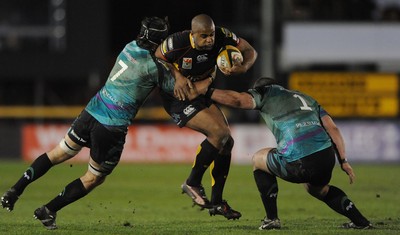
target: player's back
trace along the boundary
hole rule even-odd
[[[105,84],[102,88],[91,100],[85,109],[102,124],[114,126],[127,126],[136,115],[139,109],[153,89],[156,87],[158,80],[158,72],[157,67],[149,51],[138,47],[135,40],[126,45],[117,58],[114,66]]]
[[[277,140],[278,144],[278,151],[287,158],[287,161],[293,161],[331,146],[331,142],[329,137],[322,126],[320,118],[320,105],[311,97],[302,93],[286,89],[277,85],[271,85],[258,90],[260,95],[256,98],[257,108],[261,111],[261,115]]]

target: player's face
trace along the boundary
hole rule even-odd
[[[210,50],[213,48],[215,40],[215,30],[214,28],[212,29],[198,32],[191,34],[193,35],[193,39],[197,50]]]

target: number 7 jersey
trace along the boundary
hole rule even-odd
[[[171,92],[173,91],[174,80],[171,74],[164,69],[163,65],[158,68],[164,70],[163,75],[168,78],[162,80],[159,76],[159,71],[156,63],[149,51],[141,48],[136,43],[134,40],[126,45],[117,58],[114,66],[110,73],[108,78],[105,84],[89,102],[85,109],[95,118],[101,123],[106,126],[118,126],[125,127],[131,124],[132,119],[135,117],[139,109],[156,86],[159,85],[161,79],[164,86],[164,90]]]
[[[255,88],[248,91],[253,97],[256,104],[256,108],[260,113],[266,124],[277,140],[277,149],[280,155],[284,157],[287,162],[291,162],[326,148],[332,145],[330,137],[322,126],[320,118],[329,114],[311,97],[299,92],[286,89],[278,85],[267,85],[269,86]]]

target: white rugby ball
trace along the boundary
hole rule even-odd
[[[217,57],[217,65],[219,69],[223,72],[223,69],[226,68],[230,68],[232,67],[234,63],[242,63],[243,61],[243,56],[238,48],[235,47],[230,45],[226,45],[220,49],[219,55]]]

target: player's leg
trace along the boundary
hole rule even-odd
[[[226,175],[230,164],[230,155],[222,155],[221,151],[226,143],[230,138],[230,131],[223,118],[220,117],[220,112],[213,104],[210,108],[206,108],[201,110],[186,123],[186,127],[202,133],[207,137],[200,145],[197,152],[191,172],[186,182],[190,186],[201,187],[201,183],[204,173],[213,161],[216,161],[217,168],[218,172],[212,176],[217,176],[213,180],[213,191],[212,195],[214,200],[213,203],[222,203],[222,198],[223,184],[226,179],[221,180],[223,173]],[[207,200],[205,199],[206,202],[203,206],[202,203],[196,203],[201,206],[211,208],[211,205],[207,205]],[[224,161],[228,163],[221,166]]]
[[[259,229],[262,230],[276,229],[280,229],[281,227],[280,221],[278,217],[277,202],[278,190],[278,186],[276,176],[272,173],[268,167],[268,156],[273,157],[274,149],[272,148],[265,148],[260,150],[254,154],[252,159],[253,163],[253,173],[256,184],[266,213],[266,216],[263,221]]]
[[[57,212],[66,206],[76,201],[85,196],[93,189],[105,181],[106,175],[100,174],[94,174],[90,169],[81,177],[77,179],[66,185],[62,192],[57,195],[56,197],[46,204],[38,208],[34,212],[34,217],[42,222],[43,225],[48,229],[56,229],[56,218]],[[95,165],[98,170],[102,168],[90,158],[90,164]]]
[[[66,135],[61,141],[55,148],[50,151],[39,156],[30,166],[23,174],[19,180],[8,190],[4,194],[1,198],[1,203],[3,208],[7,209],[8,211],[12,211],[16,202],[27,186],[42,176],[53,166],[57,164],[65,161],[73,157],[79,152],[82,147],[74,142]]]
[[[86,121],[86,130],[74,132],[74,137],[68,136],[84,141],[90,149],[90,153],[91,157],[88,166],[87,172],[81,177],[73,181],[66,186],[63,191],[52,200],[41,207],[35,210],[34,214],[35,218],[39,219],[46,228],[51,229],[55,229],[56,227],[55,221],[57,211],[83,197],[96,187],[103,183],[107,175],[109,175],[117,165],[120,159],[125,141],[126,133],[127,129],[111,131],[106,128],[85,111],[82,118]]]
[[[352,222],[343,224],[343,228],[350,228],[363,229],[372,228],[371,224],[360,212],[355,205],[341,189],[336,187],[332,185],[318,186],[314,186],[309,184],[305,184],[305,188],[311,195],[320,200],[324,202],[332,209],[338,213],[343,215],[350,219]]]
[[[224,188],[229,172],[231,161],[231,151],[233,147],[234,141],[230,134],[230,130],[225,117],[221,110],[215,105],[211,105],[204,114],[208,115],[202,117],[203,113],[200,114],[199,119],[194,121],[201,121],[196,124],[196,128],[200,127],[206,132],[207,140],[215,148],[214,152],[213,152],[208,155],[214,156],[214,162],[211,166],[210,171],[212,179],[212,187],[211,204],[216,205],[221,204],[223,200],[223,192]],[[194,127],[191,121],[189,121],[188,126],[193,129]],[[204,120],[208,120],[208,122],[204,123],[203,119]],[[198,159],[202,157],[197,156]]]
[[[303,184],[305,187],[308,193],[314,197],[324,202],[332,209],[338,213],[343,215],[350,219],[352,223],[346,223],[345,227],[362,228],[369,228],[373,226],[370,223],[360,212],[355,205],[341,189],[329,184],[335,162],[335,154],[332,148],[328,148],[312,155],[305,161],[310,160],[310,162],[302,162],[306,165],[310,164],[309,172],[310,171],[314,172],[311,182]]]
[[[212,206],[209,211],[210,215],[222,215],[228,219],[237,219],[241,217],[241,213],[232,209],[224,199],[223,201],[223,192],[230,168],[231,160],[231,152],[233,145],[233,139],[230,134],[230,130],[226,118],[220,109],[216,105],[212,105],[207,109],[197,114],[193,122],[191,122],[193,119],[188,122],[187,126],[193,129],[196,129],[206,135],[207,137],[206,141],[213,145],[213,151],[208,152],[209,157],[201,155],[207,152],[200,152],[196,157],[195,167],[198,161],[198,160],[205,159],[212,159],[210,156],[214,156],[214,161],[211,165],[210,171],[212,180],[212,187],[211,204]],[[204,174],[205,168],[203,167],[198,173]],[[197,172],[194,166],[192,172]]]

